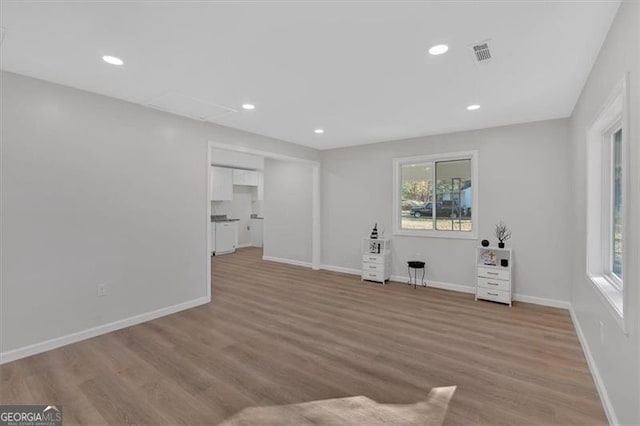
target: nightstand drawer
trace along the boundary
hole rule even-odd
[[[505,291],[509,292],[511,290],[510,281],[506,281],[497,279],[490,278],[478,277],[477,280],[478,286],[481,287],[493,290]]]
[[[384,272],[385,267],[384,263],[381,263],[364,262],[363,261],[362,266],[363,271],[375,271]]]
[[[384,264],[385,262],[385,255],[371,254],[367,254],[362,256],[362,261],[365,262]]]
[[[497,269],[482,267],[478,267],[478,277],[482,277],[501,280],[506,280],[506,281],[510,280],[510,270],[505,270]]]
[[[510,296],[510,292],[506,291],[502,291],[489,289],[481,287],[477,287],[477,294],[476,292],[477,297],[482,299],[495,301],[498,302],[510,304],[511,303]]]
[[[371,280],[375,281],[384,282],[384,275],[383,271],[368,271],[370,270],[365,271],[363,270],[362,274],[362,278],[365,280]]]

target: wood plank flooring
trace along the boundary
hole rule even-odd
[[[233,255],[213,257],[213,303],[0,366],[0,403],[63,404],[65,424],[215,424],[225,421],[230,424],[286,423],[275,418],[283,409],[296,410],[300,423],[323,423],[323,417],[315,416],[324,403],[301,404],[321,400],[338,400],[327,407],[350,406],[362,425],[362,408],[411,410],[417,402],[423,411],[436,391],[447,388],[447,400],[438,399],[433,408],[443,415],[415,417],[413,423],[399,416],[397,424],[606,424],[606,419],[567,310],[515,302],[513,308],[489,302],[475,302],[472,295],[391,283],[384,286],[360,281],[358,277],[261,261],[260,249],[246,248]],[[264,413],[264,407],[274,407],[270,423]],[[311,406],[314,418],[303,409]],[[372,410],[371,425],[377,420]]]

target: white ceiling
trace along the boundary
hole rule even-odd
[[[7,30],[2,47],[0,68],[7,70],[142,104],[153,101],[176,113],[180,108],[220,124],[321,149],[569,116],[615,15],[619,1],[371,2],[62,2],[1,1],[0,25]],[[490,38],[494,59],[490,65],[478,66],[474,60],[468,45]],[[428,48],[441,42],[450,45],[449,53],[435,57],[427,53]],[[120,69],[102,62],[101,55],[120,56],[126,63]],[[257,105],[254,111],[244,111],[240,105],[248,102]],[[473,113],[464,108],[474,102],[483,106]],[[312,132],[318,127],[326,130],[322,136]]]

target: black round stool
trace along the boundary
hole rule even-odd
[[[413,284],[415,289],[417,285],[417,276],[418,270],[422,269],[421,285],[426,286],[424,279],[426,272],[426,263],[422,261],[408,261],[409,282],[408,283],[409,285]],[[414,276],[412,281],[411,273],[412,269],[414,272]]]

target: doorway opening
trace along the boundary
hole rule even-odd
[[[320,164],[314,161],[243,147],[209,141],[207,156],[208,179],[207,214],[207,253],[219,255],[233,254],[237,250],[251,251],[255,258],[258,249],[262,249],[262,259],[320,269],[320,195],[319,190]],[[207,264],[210,292],[213,258]]]

